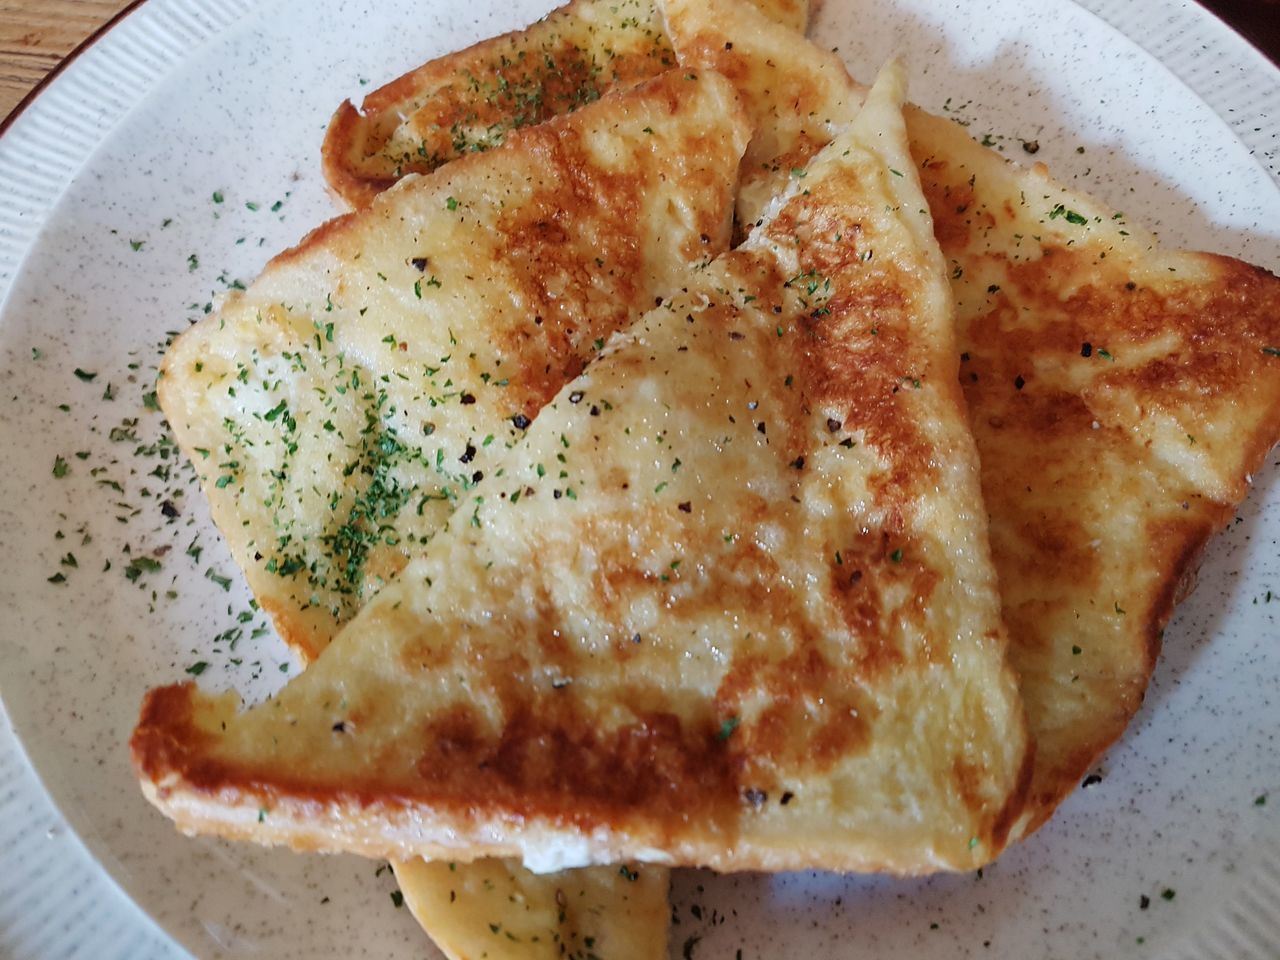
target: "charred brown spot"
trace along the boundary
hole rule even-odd
[[[898,270],[890,258],[866,259],[879,239],[867,224],[874,222],[873,212],[850,208],[846,197],[859,194],[837,174],[820,181],[802,202],[793,201],[767,229],[776,238],[803,238],[802,276],[814,279],[790,284],[794,294],[804,296],[817,280],[814,296],[827,295],[817,311],[802,319],[803,336],[779,338],[780,363],[794,365],[808,403],[841,410],[844,431],[864,433],[866,443],[879,449],[889,462],[888,473],[873,479],[873,486],[888,499],[903,502],[934,477],[933,447],[919,430],[900,387],[914,382],[932,366],[927,337],[914,295],[920,281]]]
[[[775,649],[737,657],[715,696],[719,715],[734,716],[755,701],[763,703],[762,709],[734,731],[732,737],[747,765],[747,776],[757,785],[780,788],[776,771],[785,770],[790,777],[798,770],[827,771],[835,764],[868,748],[871,728],[877,712],[874,704],[857,683],[857,672],[848,664],[831,662],[820,650],[816,638],[804,633],[785,656],[776,657]]]
[[[129,744],[135,769],[143,779],[159,783],[168,772],[185,769],[190,754],[198,752],[207,739],[199,735],[193,723],[193,699],[197,694],[195,683],[187,683],[163,687],[149,691],[145,697],[138,722]]]
[[[902,646],[904,636],[928,633],[927,615],[939,579],[938,574],[918,561],[913,543],[892,531],[894,518],[890,517],[890,526],[876,533],[857,537],[833,553],[828,565],[831,600],[851,635],[848,645],[858,676],[873,679],[885,671],[899,669],[916,658]],[[931,661],[940,662],[950,654],[946,639],[934,637],[926,652]]]
[[[730,826],[739,816],[739,765],[732,746],[718,736],[719,724],[709,715],[696,722],[684,722],[672,712],[635,710],[630,721],[608,730],[574,698],[511,689],[504,695],[505,716],[499,729],[491,729],[470,705],[460,704],[427,726],[422,733],[423,750],[416,764],[424,793],[442,802],[485,806],[597,827],[601,820],[616,819],[636,810],[660,824],[674,825],[691,815]]]

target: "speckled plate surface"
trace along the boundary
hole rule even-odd
[[[431,953],[406,911],[393,908],[391,876],[369,861],[301,856],[180,837],[139,795],[124,748],[144,688],[199,671],[202,683],[266,692],[297,670],[250,600],[210,524],[191,475],[168,445],[150,395],[161,345],[228,287],[253,277],[268,257],[332,213],[318,170],[318,145],[333,106],[433,55],[536,18],[546,0],[320,0],[307,4],[237,0],[147,0],[77,59],[0,137],[0,694],[0,956],[89,958],[264,957],[417,957]],[[1273,454],[1234,523],[1209,548],[1198,591],[1175,618],[1145,707],[1097,772],[1101,781],[1071,798],[1051,825],[982,874],[914,882],[814,875],[720,877],[691,871],[676,875],[673,957],[1280,957],[1280,454]],[[810,32],[866,79],[891,50],[907,54],[917,103],[962,117],[1012,156],[1030,139],[1057,173],[1158,229],[1167,243],[1225,252],[1280,270],[1280,115],[1280,74],[1197,6],[1175,0],[826,0]]]

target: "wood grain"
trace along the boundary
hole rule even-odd
[[[66,56],[81,42],[128,5],[131,0],[0,0],[0,117],[4,117]],[[1205,0],[1203,5],[1216,13],[1266,53],[1274,61],[1280,62],[1280,0]]]
[[[0,117],[7,115],[35,85],[81,42],[126,6],[130,0],[0,0]]]

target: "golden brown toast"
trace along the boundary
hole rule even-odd
[[[157,394],[178,441],[195,465],[216,521],[258,600],[304,663],[316,655],[343,623],[459,509],[465,524],[477,505],[475,487],[541,408],[615,332],[679,284],[688,265],[718,254],[727,242],[737,164],[749,133],[732,89],[721,77],[680,70],[512,137],[500,151],[467,157],[428,177],[408,179],[366,210],[331,221],[270,263],[260,278],[180,337],[164,360]]]
[[[612,960],[667,960],[669,869],[638,863],[582,868],[541,875],[531,873],[516,860],[488,859],[466,864],[417,860],[394,864],[395,875],[406,904],[448,960],[555,960],[597,957]]]
[[[659,10],[653,0],[572,0],[529,27],[490,39],[431,61],[371,92],[358,109],[348,100],[333,114],[322,150],[322,167],[331,190],[351,207],[360,207],[408,173],[427,173],[461,156],[490,149],[515,131],[579,109],[608,91],[649,79],[676,65]],[[807,20],[808,0],[732,0],[733,4],[758,10],[771,22],[802,32]]]
[[[1035,776],[1023,834],[1041,825],[1124,728],[1140,704],[1174,603],[1188,589],[1200,550],[1248,491],[1248,479],[1280,436],[1280,281],[1265,270],[1212,254],[1162,251],[1152,235],[1096,201],[1055,183],[1043,167],[1021,168],[972,140],[960,125],[908,106],[907,132],[955,293],[963,388],[972,416],[1012,652],[1037,747]],[[733,80],[758,128],[746,155],[737,206],[740,221],[753,222],[768,208],[770,198],[828,138],[827,128],[853,115],[866,90],[850,82],[835,56],[742,10],[731,17],[731,0],[664,0],[670,33],[682,64],[719,70]]]
[[[1008,666],[973,445],[964,421],[949,286],[906,146],[900,72],[891,69],[851,128],[810,164],[804,180],[744,247],[688,274],[684,289],[614,339],[580,377],[565,387],[476,489],[476,507],[439,536],[363,609],[310,668],[270,701],[237,714],[235,695],[210,698],[188,683],[151,692],[131,744],[146,795],[183,829],[310,849],[443,859],[518,856],[535,869],[635,860],[741,869],[819,868],[911,874],[979,866],[998,854],[1019,811],[1031,761],[1014,676]]]
[[[1203,545],[1229,520],[1280,433],[1280,278],[1226,256],[1161,250],[1155,238],[1111,209],[1052,180],[1042,166],[1022,169],[975,143],[958,125],[919,113],[910,120],[914,147],[957,299],[963,385],[977,439],[1011,646],[1037,745],[1036,769],[1024,833],[1041,825],[1123,730],[1140,705],[1174,604],[1189,591]]]

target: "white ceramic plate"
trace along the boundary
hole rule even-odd
[[[318,0],[314,3],[148,0],[78,58],[0,138],[0,679],[8,721],[0,714],[0,955],[89,958],[248,957],[415,957],[430,952],[406,911],[391,905],[392,878],[361,859],[306,857],[178,836],[143,800],[131,777],[125,744],[144,690],[207,661],[201,682],[262,693],[296,670],[250,600],[209,522],[190,473],[164,446],[159,415],[147,403],[161,344],[231,283],[252,278],[267,258],[332,213],[318,170],[317,149],[332,108],[431,56],[536,18],[546,0]],[[1280,629],[1280,456],[1273,454],[1236,521],[1209,549],[1198,591],[1175,618],[1146,706],[1099,770],[1102,782],[1071,797],[1051,825],[984,873],[914,882],[815,875],[717,877],[688,871],[677,876],[673,957],[1280,957]],[[1280,74],[1193,4],[1167,0],[1048,0],[826,0],[810,33],[866,79],[891,50],[907,54],[916,102],[963,117],[1015,157],[1031,139],[1056,172],[1160,230],[1166,243],[1216,250],[1280,269],[1280,193],[1276,185]],[[159,570],[133,561],[167,548]],[[58,812],[28,769],[23,747]]]

